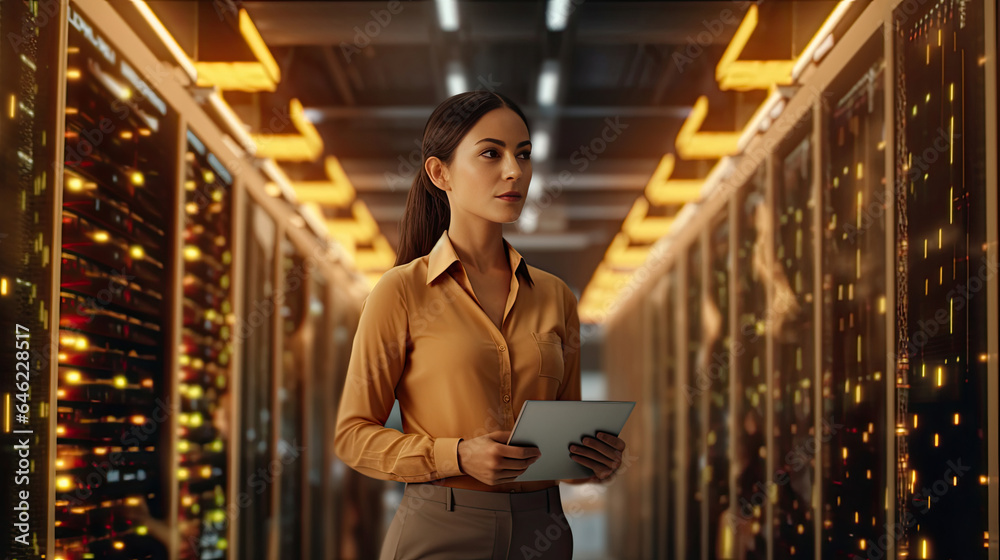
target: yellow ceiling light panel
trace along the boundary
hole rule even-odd
[[[739,138],[743,132],[703,132],[699,130],[708,113],[708,97],[700,96],[678,133],[675,143],[677,153],[684,159],[717,159],[737,152]]]
[[[634,203],[632,208],[623,222],[621,229],[630,239],[640,242],[650,243],[654,242],[665,235],[673,222],[674,217],[648,217],[649,204],[644,197],[638,197]]]
[[[280,69],[245,9],[241,9],[239,16],[239,30],[257,61],[249,61],[195,62],[198,86],[217,86],[220,90],[257,91],[275,91],[280,78]]]
[[[648,201],[656,205],[675,204],[682,204],[699,199],[703,183],[703,179],[671,179],[675,164],[675,155],[665,153],[645,189],[644,195]]]
[[[254,133],[250,135],[257,147],[255,156],[262,158],[271,158],[281,161],[315,161],[323,152],[323,141],[313,124],[305,116],[304,109],[299,99],[292,99],[289,106],[289,120],[298,133]]]
[[[239,26],[241,34],[260,64],[265,67],[270,77],[277,83],[281,79],[279,67],[246,10],[241,8],[239,16]]]
[[[604,260],[597,267],[588,284],[588,288],[605,288],[617,291],[626,286],[632,274],[633,270],[630,266],[625,270],[616,270],[615,265]]]
[[[291,183],[296,194],[298,200],[338,207],[346,207],[356,198],[356,192],[336,157],[329,156],[324,159],[326,171],[329,181],[297,181]]]
[[[356,248],[357,242],[355,238],[350,235],[340,234],[334,233],[331,229],[330,236],[340,244],[346,256],[349,257],[350,262],[353,264],[356,252]],[[327,223],[329,228],[329,220]]]
[[[379,227],[364,202],[356,199],[351,208],[353,218],[337,218],[326,221],[330,233],[334,238],[348,237],[361,242],[370,242],[380,233]]]
[[[611,266],[617,268],[636,268],[642,265],[648,257],[650,246],[629,247],[629,237],[624,233],[617,233],[605,253],[604,260]]]
[[[737,60],[758,25],[758,10],[756,5],[750,5],[746,15],[721,58],[716,69],[716,77],[720,90],[733,90],[744,91],[760,89],[768,89],[774,85],[787,85],[792,83],[792,70],[797,60]]]
[[[383,272],[393,267],[396,259],[396,255],[390,244],[382,234],[379,234],[372,239],[372,248],[356,249],[354,258],[356,267],[360,270],[368,272],[373,271],[378,271]]]

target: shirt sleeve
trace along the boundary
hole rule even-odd
[[[566,285],[564,289],[565,329],[565,340],[563,344],[563,358],[565,370],[562,383],[558,391],[556,400],[581,400],[581,363],[580,356],[581,352],[580,321],[578,313],[578,303],[576,297]]]
[[[334,451],[343,462],[359,472],[372,478],[405,482],[424,482],[463,474],[459,468],[457,448],[460,438],[437,438],[416,434],[406,434],[384,427],[395,401],[395,388],[404,371],[409,341],[407,312],[403,282],[396,271],[390,270],[379,281],[363,303],[357,331],[354,338],[345,382],[341,396],[334,439]]]

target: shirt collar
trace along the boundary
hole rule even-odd
[[[430,283],[444,272],[455,262],[460,260],[450,240],[446,229],[429,253],[428,265],[426,279],[426,285]],[[530,281],[527,263],[521,255],[507,240],[503,239],[507,252],[511,268],[515,274],[519,272]]]

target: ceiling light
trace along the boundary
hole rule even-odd
[[[548,156],[550,144],[550,133],[546,130],[537,130],[531,140],[531,159],[537,162],[545,161]]]
[[[538,95],[538,103],[542,106],[551,106],[555,104],[558,91],[558,62],[554,60],[548,60],[543,63],[541,74],[539,78]]]
[[[526,200],[537,200],[542,194],[544,189],[542,173],[533,173],[531,178],[526,196]]]
[[[447,84],[448,95],[451,96],[467,91],[466,80],[462,69],[460,63],[456,61],[453,61],[448,65]]]
[[[533,205],[525,205],[523,208],[519,218],[516,223],[518,228],[521,232],[530,233],[534,232],[537,228],[539,212],[537,206]]]
[[[457,4],[456,0],[436,0],[437,9],[440,26],[445,31],[453,31],[457,30],[459,26],[459,22]]]
[[[547,7],[546,18],[547,26],[550,31],[560,31],[565,28],[571,8],[570,0],[549,0]]]

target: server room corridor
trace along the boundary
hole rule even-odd
[[[998,284],[997,0],[398,0],[328,1],[194,0],[0,0],[0,474],[0,560],[499,560],[1000,560],[1000,292]]]

